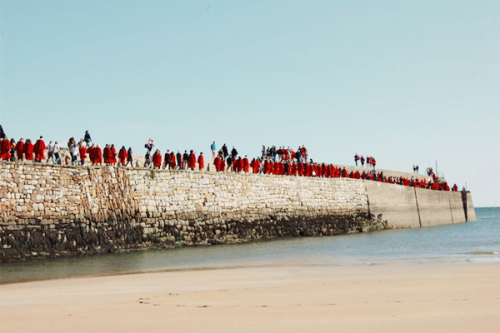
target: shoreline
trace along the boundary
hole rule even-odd
[[[17,332],[35,331],[40,332],[134,332],[167,329],[178,332],[234,332],[235,328],[243,332],[267,331],[278,332],[297,332],[313,328],[315,332],[330,332],[335,329],[344,332],[450,332],[463,331],[496,332],[500,324],[500,263],[461,262],[457,263],[435,263],[351,266],[296,266],[292,265],[162,272],[38,281],[0,285],[0,319],[2,331]]]

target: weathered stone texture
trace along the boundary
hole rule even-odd
[[[0,162],[0,261],[14,260],[32,257],[44,257],[83,253],[113,252],[120,249],[147,248],[153,246],[197,245],[240,242],[258,239],[269,239],[281,237],[317,236],[386,229],[387,223],[369,216],[366,189],[362,181],[350,179],[330,179],[287,177],[245,174],[227,174],[180,171],[156,171],[148,169],[129,169],[113,167],[84,167],[20,164]]]

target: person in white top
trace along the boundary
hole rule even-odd
[[[55,163],[54,150],[55,145],[54,145],[52,141],[50,141],[48,145],[48,157],[46,161],[47,164],[51,159],[52,163]]]

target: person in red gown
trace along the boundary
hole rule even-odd
[[[110,164],[115,165],[117,162],[117,156],[116,149],[113,143],[110,147]]]
[[[11,148],[11,144],[6,135],[5,134],[2,143],[1,141],[0,158],[3,160],[10,160],[11,156],[10,152]]]
[[[102,150],[98,144],[93,150],[94,155],[93,164],[94,165],[102,165]]]
[[[120,159],[120,162],[122,166],[125,166],[126,160],[127,162],[128,155],[125,147],[123,145],[118,154],[118,158]]]
[[[347,177],[347,171],[344,167],[341,171],[340,177],[341,176],[343,178]]]
[[[176,164],[176,156],[173,150],[170,155],[170,168],[171,170],[175,170]]]
[[[81,142],[80,144],[79,151],[80,158],[80,162],[82,166],[85,165],[85,161],[87,152],[87,150],[85,142]]]
[[[200,152],[200,154],[198,158],[198,166],[200,171],[203,170],[204,170],[204,157],[203,152]]]
[[[43,136],[40,136],[40,139],[35,143],[34,148],[35,158],[35,162],[41,163],[44,158],[45,155],[44,155],[46,147],[45,143],[43,139]]]
[[[189,169],[194,170],[196,167],[196,156],[193,150],[191,150],[188,159],[188,168],[191,168]]]
[[[159,169],[161,168],[162,158],[162,156],[159,150],[157,149],[153,155],[152,159],[153,165],[154,168]]]
[[[248,173],[249,171],[249,161],[246,155],[245,154],[245,158],[243,160],[243,169],[244,173]]]
[[[16,145],[15,149],[16,151],[17,159],[19,160],[23,160],[24,152],[24,148],[25,144],[24,143],[23,138],[21,138]]]
[[[221,160],[219,156],[216,156],[213,163],[214,163],[214,165],[216,172],[220,172],[220,162]]]

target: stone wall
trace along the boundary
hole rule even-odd
[[[186,171],[161,171],[139,168],[91,167],[41,165],[0,162],[0,260],[4,261],[38,257],[53,257],[76,254],[112,252],[130,249],[235,243],[253,240],[285,237],[318,236],[370,231],[396,227],[420,227],[415,189],[401,186],[360,180],[292,177],[267,175],[211,173]],[[447,211],[451,214],[451,203],[448,192],[433,192],[439,202],[425,210],[440,210],[445,200]],[[417,197],[425,196],[431,190],[421,190]],[[456,216],[461,215],[455,203]]]

